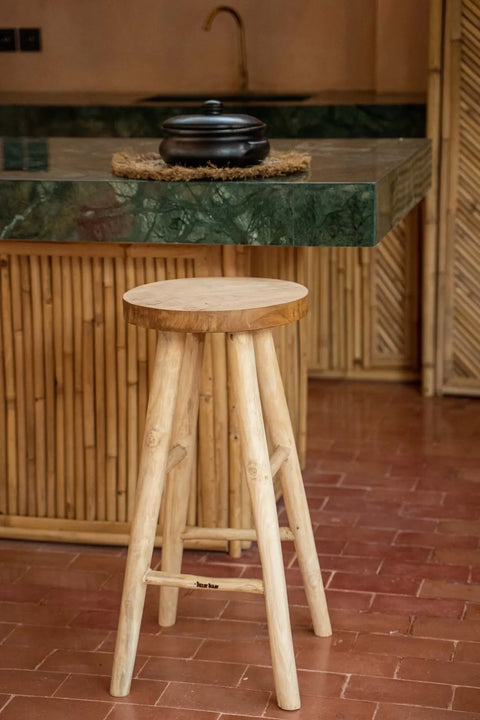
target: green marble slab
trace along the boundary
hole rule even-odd
[[[140,153],[157,149],[158,140],[105,138],[51,138],[47,139],[9,138],[2,141],[2,170],[0,174],[0,234],[3,239],[26,239],[44,241],[89,241],[314,246],[372,246],[379,242],[399,220],[424,197],[430,185],[431,153],[429,141],[423,139],[271,140],[272,147],[281,150],[295,150],[312,154],[312,164],[309,172],[266,180],[171,182],[128,180],[114,177],[111,172],[111,158],[114,152],[124,150]]]
[[[263,104],[234,105],[234,111],[252,114],[267,124],[269,137],[296,138],[368,138],[425,137],[425,103],[358,102],[351,104],[339,104],[331,102],[327,104]],[[135,104],[114,106],[104,105],[44,105],[0,104],[0,136],[23,136],[122,137],[161,137],[161,124],[171,115],[199,112],[199,102],[195,105],[160,105],[148,106]]]

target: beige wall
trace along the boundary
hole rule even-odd
[[[134,92],[234,90],[238,79],[238,38],[232,17],[222,13],[215,21],[209,34],[200,28],[206,15],[217,3],[213,0],[2,0],[0,4],[0,27],[41,27],[44,50],[40,53],[0,53],[0,90],[54,90]],[[251,88],[261,90],[334,90],[423,91],[426,86],[428,0],[232,0],[231,5],[240,12],[245,21]]]

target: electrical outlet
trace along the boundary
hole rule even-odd
[[[39,28],[19,28],[20,46],[20,51],[41,51],[41,32]]]
[[[24,170],[24,143],[22,138],[4,138],[2,141],[3,170],[7,171],[20,170]]]
[[[15,29],[11,28],[0,28],[0,52],[12,52],[16,50],[16,38]]]

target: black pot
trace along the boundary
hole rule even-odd
[[[171,117],[161,125],[165,136],[160,145],[159,152],[165,162],[172,165],[201,166],[209,163],[219,166],[246,166],[258,164],[269,154],[269,140],[264,136],[265,124],[256,118],[249,115],[224,113],[222,103],[217,100],[209,100],[203,103],[204,113]]]

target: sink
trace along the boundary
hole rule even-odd
[[[291,101],[303,101],[308,99],[313,96],[309,94],[288,93],[284,94],[276,93],[258,93],[254,92],[250,93],[234,94],[217,94],[213,92],[205,94],[161,94],[142,98],[136,102],[201,102],[209,98],[213,98],[227,102],[255,102],[266,101],[270,102]]]

